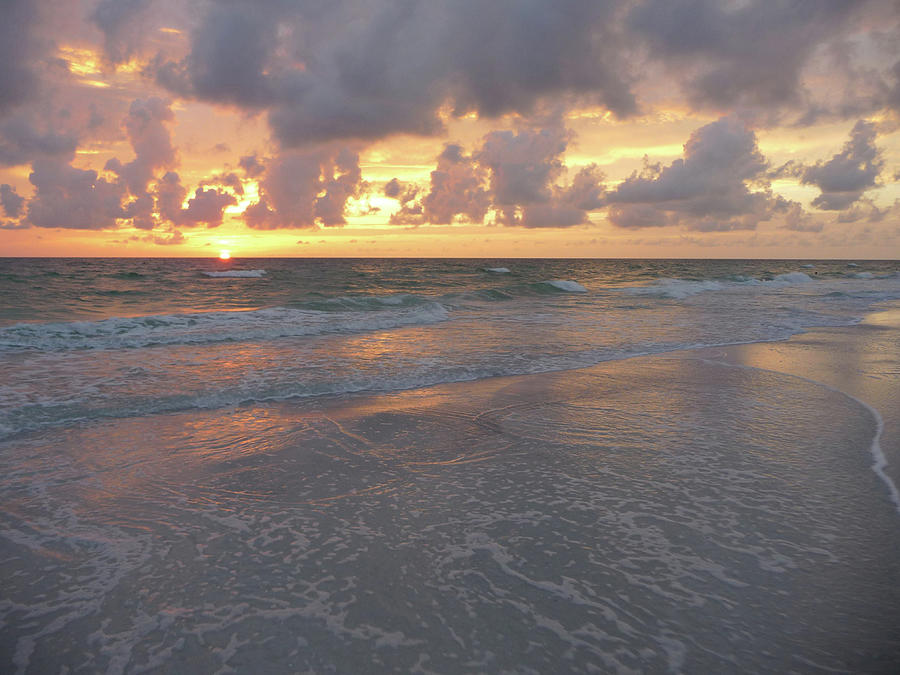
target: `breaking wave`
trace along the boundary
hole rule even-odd
[[[212,343],[260,340],[337,333],[358,333],[408,325],[429,324],[447,320],[447,309],[435,301],[406,307],[400,306],[380,312],[323,311],[278,307],[246,311],[233,311],[112,318],[98,321],[85,321],[36,324],[18,324],[0,329],[0,351],[30,350],[59,351],[77,349],[107,349],[138,348],[157,345]]]

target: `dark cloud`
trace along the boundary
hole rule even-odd
[[[96,171],[77,169],[60,160],[40,159],[35,161],[29,178],[36,191],[34,197],[28,202],[27,221],[38,227],[99,230],[115,228],[117,219],[126,217],[121,204],[124,194],[123,186],[99,177]]]
[[[852,223],[862,221],[870,223],[883,221],[889,215],[900,215],[900,203],[895,203],[893,207],[889,207],[881,209],[870,199],[863,197],[847,209],[838,213],[837,222],[842,223]]]
[[[116,177],[113,181],[95,171],[78,169],[62,159],[44,158],[34,160],[30,180],[36,189],[34,197],[28,202],[26,222],[39,227],[58,227],[76,229],[110,229],[126,224],[148,232],[146,241],[180,243],[182,235],[173,229],[174,225],[216,227],[223,222],[225,207],[238,203],[234,193],[242,194],[242,184],[235,173],[217,174],[202,183],[183,207],[187,191],[176,172],[169,170],[178,162],[169,127],[174,119],[169,102],[158,98],[134,100],[122,123],[134,153],[134,158],[125,164],[116,157],[107,162],[105,169]],[[15,196],[2,192],[3,203],[15,203]]]
[[[237,200],[232,194],[213,188],[206,189],[198,187],[193,196],[189,199],[187,208],[183,209],[175,222],[188,225],[204,224],[211,228],[221,226],[224,216],[224,210],[227,206],[237,204]]]
[[[72,158],[78,145],[78,139],[75,135],[50,129],[41,129],[36,126],[36,121],[31,114],[17,113],[0,122],[0,165],[12,166],[27,164],[38,158]]]
[[[619,115],[630,115],[637,109],[620,61],[615,4],[581,0],[523,3],[518,0],[461,0],[451,3],[351,0],[296,5],[279,0],[246,2],[236,1],[213,3],[192,34],[190,54],[181,62],[159,58],[149,69],[160,83],[178,94],[267,112],[275,136],[287,147],[334,139],[377,138],[396,133],[432,134],[442,128],[439,111],[449,100],[458,114],[472,110],[486,116],[529,111],[542,99],[570,95],[603,105]]]
[[[30,0],[3,0],[0,4],[0,114],[5,113],[25,100],[34,92],[37,82],[37,75],[34,70],[33,61],[37,48],[33,31],[36,21],[39,17],[39,4]]]
[[[522,207],[519,224],[527,228],[548,227],[569,227],[590,222],[587,213],[601,208],[604,204],[605,190],[603,184],[606,175],[595,165],[590,165],[579,169],[569,186],[552,185],[550,200],[527,204]]]
[[[414,187],[405,187],[395,178],[386,185],[385,194],[401,201],[401,209],[390,216],[393,224],[446,224],[457,220],[482,223],[489,209],[495,209],[497,223],[530,227],[565,227],[588,222],[587,212],[602,207],[604,191],[602,183],[605,177],[595,164],[579,169],[569,186],[558,184],[566,169],[561,158],[570,138],[561,123],[550,123],[546,129],[524,128],[491,132],[484,137],[481,147],[468,156],[458,144],[447,144],[437,159],[437,168],[431,173],[430,190],[420,199]]]
[[[244,156],[239,159],[239,165],[244,171],[248,178],[254,178],[263,174],[265,170],[265,166],[256,155],[251,155],[249,156]]]
[[[522,214],[518,224],[528,228],[542,228],[547,227],[554,228],[575,226],[587,222],[587,215],[585,211],[569,204],[561,203],[540,203],[526,206],[522,210]]]
[[[22,221],[14,221],[0,221],[0,230],[14,230],[27,229],[31,227],[29,223]]]
[[[153,214],[154,200],[152,196],[148,192],[137,196],[132,199],[124,205],[123,214],[123,218],[130,220],[133,226],[139,229],[146,230],[153,230],[158,224],[156,219]]]
[[[465,155],[461,146],[454,144],[447,144],[437,160],[437,167],[431,174],[431,189],[423,199],[422,210],[424,221],[437,224],[450,223],[458,215],[472,222],[482,222],[490,204],[490,197],[486,188],[488,174],[486,168],[479,165],[474,157]]]
[[[848,208],[861,197],[866,190],[876,186],[878,177],[884,165],[880,152],[875,143],[877,132],[874,124],[861,120],[856,123],[851,132],[850,139],[841,151],[826,162],[820,162],[804,168],[800,176],[803,183],[817,186],[822,192],[813,202],[813,206],[827,210],[843,210]]]
[[[822,231],[824,224],[822,220],[816,218],[805,211],[799,203],[791,201],[785,204],[782,217],[782,229],[798,232],[818,232]]]
[[[230,188],[236,196],[243,196],[244,190],[240,177],[235,172],[226,172],[228,173],[215,174],[200,182],[200,187],[205,187],[211,185],[216,185]]]
[[[719,0],[642,0],[628,14],[627,26],[656,59],[667,66],[695,104],[725,108],[737,105],[770,106],[801,102],[803,69],[819,46],[842,33],[856,13],[867,4],[866,0],[819,0],[812,2],[797,2],[790,0],[748,0],[730,3]]]
[[[144,193],[149,182],[159,169],[174,167],[176,160],[176,153],[171,141],[171,137],[168,125],[175,120],[169,102],[159,98],[134,100],[124,121],[126,132],[135,154],[135,159],[123,165],[116,159],[110,161],[106,168],[123,178],[132,194],[139,195]]]
[[[888,85],[888,90],[886,96],[886,105],[896,112],[900,112],[900,59],[893,66],[891,70],[891,79],[894,81]]]
[[[139,40],[140,36],[147,31],[148,11],[154,0],[101,0],[90,15],[90,19],[102,32],[104,36],[104,51],[108,59],[115,65],[126,61],[131,57],[135,43]]]
[[[0,187],[0,205],[8,217],[16,219],[22,214],[25,198],[19,195],[14,187],[8,184],[2,184]]]
[[[559,200],[572,206],[582,211],[591,211],[601,208],[604,203],[604,191],[603,183],[605,176],[596,163],[582,168],[577,172],[570,186],[561,193]]]
[[[734,117],[725,117],[695,131],[685,145],[684,157],[665,167],[648,166],[642,174],[634,173],[606,197],[611,207],[608,218],[617,226],[631,228],[679,224],[693,230],[704,231],[719,231],[755,228],[757,224],[785,206],[767,190],[751,192],[747,185],[750,180],[764,180],[767,162],[758,149],[755,133]]]
[[[491,132],[486,136],[482,147],[476,155],[479,162],[490,170],[490,184],[494,203],[503,208],[518,204],[541,203],[551,199],[551,184],[563,172],[563,164],[560,157],[567,147],[568,137],[561,125],[540,130],[500,131]]]
[[[396,199],[399,198],[404,191],[404,188],[402,184],[397,178],[393,178],[385,185],[384,192],[385,196]]]
[[[393,177],[384,187],[385,196],[398,200],[401,208],[391,214],[389,220],[390,224],[401,225],[420,225],[424,223],[424,208],[418,199],[420,192],[418,186],[411,184],[405,184]]]
[[[185,242],[186,239],[181,231],[172,229],[168,234],[160,234],[154,233],[152,236],[152,242],[157,245],[167,246],[174,245],[179,245]]]
[[[265,173],[259,183],[260,199],[245,211],[244,218],[248,226],[258,229],[313,227],[317,225],[336,226],[345,224],[344,212],[347,200],[360,194],[363,187],[357,152],[333,146],[323,146],[313,150],[285,152],[267,163]]]
[[[161,219],[175,223],[180,222],[183,201],[188,191],[181,184],[179,175],[173,171],[168,171],[156,184],[154,194],[158,212]]]

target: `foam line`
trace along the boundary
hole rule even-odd
[[[885,470],[888,465],[888,461],[881,447],[880,442],[884,427],[883,418],[875,408],[863,400],[847,392],[823,382],[790,373],[730,362],[694,357],[702,362],[729,367],[777,374],[793,378],[822,387],[832,392],[842,395],[858,404],[870,413],[876,424],[876,431],[870,446],[870,453],[873,458],[872,470],[882,481],[886,485],[890,498],[894,505],[896,511],[900,516],[900,490]]]

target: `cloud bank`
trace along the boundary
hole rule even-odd
[[[877,223],[892,211],[878,191],[900,171],[885,147],[900,127],[900,6],[889,0],[733,0],[494,0],[333,0],[325,3],[284,0],[89,0],[83,3],[13,0],[0,4],[0,194],[5,229],[28,227],[100,230],[130,227],[163,244],[184,242],[183,228],[217,228],[231,218],[255,230],[341,227],[374,194],[359,160],[371,143],[430,136],[443,147],[420,182],[377,179],[384,196],[397,204],[384,218],[399,227],[467,222],[529,228],[605,225],[631,230],[662,226],[700,232],[751,230],[768,221],[793,232],[815,233],[828,223]],[[608,166],[571,158],[577,139],[571,120],[578,111],[600,111],[609,125],[643,119],[668,107],[696,121],[681,158],[660,163],[648,157],[642,170],[610,180]],[[187,107],[263,120],[269,136],[249,155],[230,157],[234,138],[216,142],[219,157],[204,175],[183,163],[175,132]],[[787,126],[800,130],[824,123],[854,125],[844,146],[773,168],[758,146],[766,131]],[[801,203],[773,192],[773,179],[816,188],[819,195]],[[455,122],[472,117],[482,125],[478,140],[459,141],[449,136]]]

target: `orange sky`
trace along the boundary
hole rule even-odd
[[[900,129],[896,103],[875,93],[893,87],[891,68],[900,57],[884,36],[897,35],[900,18],[883,3],[834,22],[796,68],[798,95],[759,103],[742,94],[729,101],[699,104],[693,92],[700,68],[684,56],[683,81],[673,78],[664,59],[646,59],[639,73],[627,76],[638,106],[627,114],[610,110],[608,85],[535,86],[526,102],[501,100],[498,113],[489,90],[463,115],[456,83],[422,104],[416,92],[402,91],[411,101],[368,122],[369,111],[392,103],[386,92],[341,92],[335,113],[298,112],[275,95],[259,103],[251,98],[253,81],[282,84],[273,73],[289,64],[289,74],[309,90],[329,92],[336,86],[326,66],[292,53],[301,29],[314,20],[299,16],[275,16],[279,44],[252,73],[235,75],[234,87],[200,71],[201,49],[227,50],[226,34],[206,35],[223,18],[176,10],[170,2],[145,2],[137,15],[104,22],[101,2],[80,11],[70,8],[56,16],[41,2],[11,18],[33,36],[19,67],[34,82],[28,93],[0,106],[0,181],[6,192],[0,256],[208,256],[227,248],[234,256],[723,257],[897,257],[900,247]],[[844,70],[868,73],[869,89],[823,67],[817,56],[855,40],[858,56]],[[453,82],[497,69],[492,52],[469,71],[433,74]],[[359,104],[359,117],[333,133],[332,118]],[[165,181],[177,181],[176,206],[162,207]],[[390,118],[417,106],[423,110],[405,125]],[[459,146],[457,158],[438,163],[447,143]],[[163,75],[178,66],[185,82],[173,84]],[[46,150],[63,135],[72,140],[67,150]],[[393,178],[410,199],[385,192]],[[349,39],[337,34],[315,54]],[[448,168],[445,186],[432,174]],[[286,124],[303,129],[297,141]],[[734,76],[751,66],[735,62]],[[254,157],[259,169],[248,169],[247,157]],[[867,105],[836,104],[865,98]],[[521,71],[505,74],[514,84]],[[420,121],[434,125],[423,133]],[[826,111],[820,101],[836,102]]]

